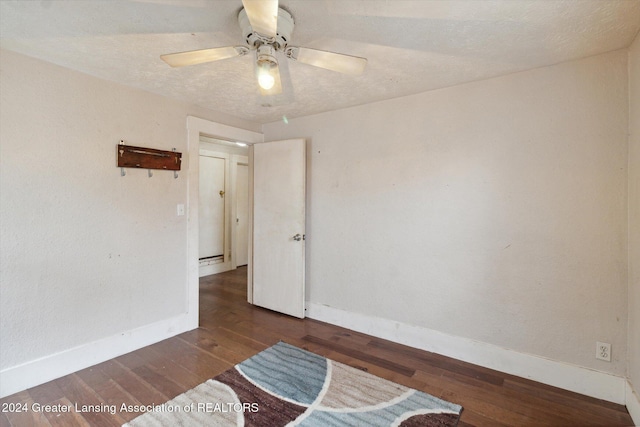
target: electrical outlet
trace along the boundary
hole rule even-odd
[[[611,360],[611,344],[607,343],[597,342],[596,345],[596,359],[602,360],[610,362]]]

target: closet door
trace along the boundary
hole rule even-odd
[[[225,224],[226,200],[225,183],[227,159],[200,154],[199,175],[199,258],[200,262],[215,261],[224,262],[225,244]]]

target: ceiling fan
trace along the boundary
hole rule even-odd
[[[365,58],[309,48],[289,46],[289,42],[294,28],[294,20],[290,13],[279,7],[278,0],[242,0],[243,8],[238,15],[238,21],[247,45],[243,46],[231,46],[197,50],[161,55],[161,59],[172,67],[180,67],[215,61],[249,54],[250,51],[255,51],[257,80],[262,95],[275,95],[282,92],[282,88],[276,52],[283,52],[285,57],[299,62],[345,74],[358,75],[363,72],[367,62]]]

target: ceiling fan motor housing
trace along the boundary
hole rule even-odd
[[[267,70],[278,66],[278,62],[275,56],[275,49],[270,45],[259,45],[256,51],[256,63],[258,67],[267,67]]]
[[[282,50],[286,48],[291,38],[294,27],[294,19],[288,12],[281,8],[278,9],[277,33],[275,39],[255,32],[251,26],[244,7],[238,14],[238,21],[244,38],[248,45],[253,49],[265,44],[273,46],[275,50]]]

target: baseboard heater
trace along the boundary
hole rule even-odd
[[[215,264],[219,263],[224,262],[224,256],[225,255],[221,254],[220,255],[216,255],[207,257],[199,258],[199,262],[200,266]]]

